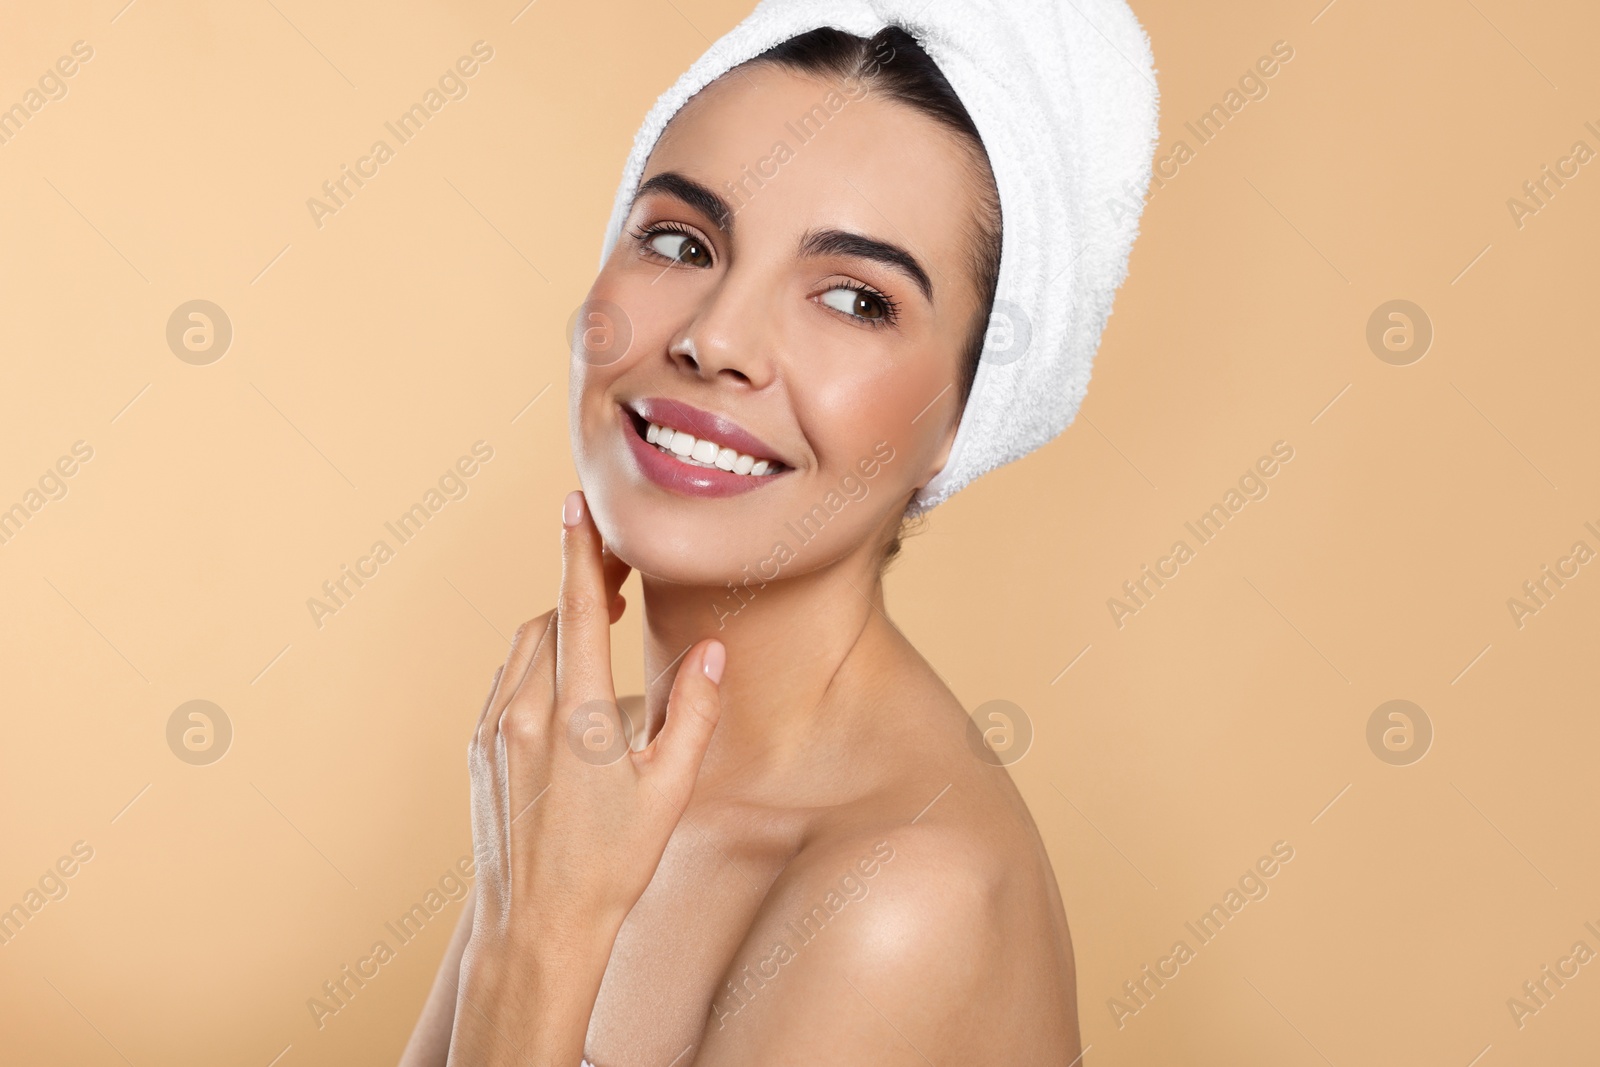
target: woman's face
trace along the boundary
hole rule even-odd
[[[970,255],[978,200],[968,148],[933,120],[851,83],[833,84],[758,64],[721,77],[678,112],[655,147],[622,233],[580,312],[573,349],[571,426],[577,471],[599,529],[612,551],[642,573],[673,582],[719,585],[797,576],[852,554],[872,559],[900,520],[906,503],[943,465],[958,422],[958,368],[978,302]],[[651,423],[673,433],[661,447]]]

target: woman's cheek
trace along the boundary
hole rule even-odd
[[[941,399],[930,404],[939,393],[940,386],[912,369],[881,359],[874,361],[860,360],[858,366],[885,368],[874,373],[848,375],[825,385],[829,424],[837,430],[828,436],[836,445],[835,454],[839,468],[855,468],[859,461],[872,458],[877,442],[886,441],[902,454],[917,454],[917,439],[938,428]]]

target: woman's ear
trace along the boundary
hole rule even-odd
[[[959,427],[959,414],[957,419],[948,424],[937,451],[917,486],[919,490],[924,487],[944,469],[948,462]]]

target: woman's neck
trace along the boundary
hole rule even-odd
[[[780,771],[822,730],[837,728],[839,718],[860,705],[858,698],[889,654],[886,637],[897,634],[884,613],[881,583],[871,561],[849,556],[810,573],[736,588],[671,584],[643,577],[647,736],[654,736],[665,718],[667,700],[682,657],[695,642],[713,636],[727,647],[727,662],[720,688],[723,709],[701,778],[718,778],[757,766]]]

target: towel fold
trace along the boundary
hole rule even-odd
[[[828,25],[866,38],[891,23],[911,32],[956,90],[982,137],[997,184],[1003,217],[1002,254],[994,311],[980,364],[946,467],[914,497],[908,515],[928,511],[985,472],[1019,458],[1065,431],[1080,406],[1115,290],[1122,283],[1149,180],[1157,135],[1157,84],[1148,39],[1124,0],[763,0],[751,14],[716,42],[659,98],[639,129],[623,172],[602,247],[602,263],[616,242],[650,152],[669,120],[693,94],[732,67],[801,32]]]

